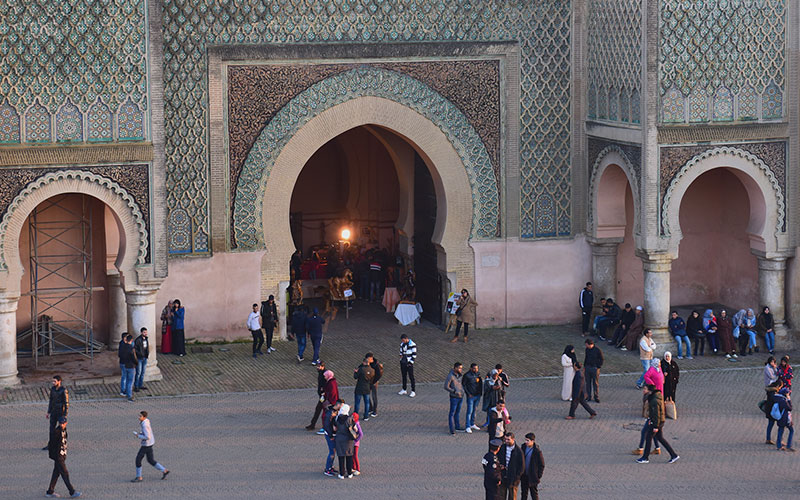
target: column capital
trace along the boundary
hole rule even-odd
[[[643,263],[644,272],[665,273],[669,273],[671,270],[671,264],[673,260],[672,256],[663,254],[652,254],[646,255],[639,255]]]
[[[786,264],[787,258],[782,256],[778,257],[769,258],[765,257],[757,256],[758,266],[759,270],[772,271],[784,271],[786,268]]]
[[[18,308],[18,304],[21,296],[15,295],[12,296],[0,295],[0,313],[9,313],[16,312]]]
[[[126,302],[130,305],[142,305],[155,304],[158,292],[158,288],[139,288],[125,292]]]
[[[595,238],[589,238],[587,240],[591,248],[592,254],[594,256],[616,256],[619,246],[623,240],[622,238],[605,238],[601,239]]]

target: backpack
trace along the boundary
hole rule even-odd
[[[783,417],[783,413],[780,409],[778,402],[774,403],[770,412],[770,416],[775,420],[779,420]]]

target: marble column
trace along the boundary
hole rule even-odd
[[[644,273],[644,301],[645,327],[653,330],[653,339],[657,346],[657,353],[659,357],[667,350],[673,350],[676,345],[673,337],[669,334],[668,325],[670,310],[670,287],[671,257],[664,255],[642,257]]]
[[[148,288],[124,292],[127,306],[127,329],[134,337],[138,336],[140,329],[143,327],[147,328],[149,336],[149,348],[148,363],[145,372],[145,381],[162,380],[162,375],[158,367],[156,339],[156,318],[156,301],[157,289]]]
[[[117,273],[107,274],[107,280],[109,303],[109,327],[108,350],[117,350],[119,341],[121,337],[122,332],[129,332],[134,335],[134,332],[128,330],[127,315],[127,309],[125,293],[121,285],[121,276]]]
[[[592,278],[593,290],[595,298],[595,305],[599,308],[599,301],[600,297],[611,298],[618,302],[617,291],[617,255],[618,247],[622,239],[613,238],[615,239],[595,240],[590,240],[590,244],[592,252]]]
[[[759,304],[755,314],[759,314],[763,306],[768,306],[774,318],[775,326],[776,347],[781,346],[786,347],[788,340],[788,330],[785,324],[785,285],[786,257],[772,258],[766,258],[758,257]]]
[[[17,366],[16,323],[16,313],[19,300],[19,296],[8,297],[4,296],[0,296],[0,388],[14,386],[20,383],[18,376]]]

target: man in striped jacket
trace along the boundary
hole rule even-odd
[[[401,336],[400,357],[401,355],[400,365],[402,377],[402,390],[397,394],[402,395],[408,394],[411,398],[415,397],[415,386],[414,367],[417,351],[416,345],[405,333]],[[407,393],[407,379],[410,379],[411,387],[411,391]]]

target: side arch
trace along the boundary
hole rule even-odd
[[[23,267],[19,251],[19,239],[24,223],[34,208],[44,201],[56,195],[67,193],[76,193],[89,195],[105,203],[117,218],[124,251],[115,264],[126,279],[126,289],[137,284],[135,269],[137,265],[145,264],[148,248],[148,239],[147,226],[140,210],[134,199],[122,186],[108,178],[90,172],[79,170],[63,170],[46,174],[29,183],[14,199],[0,222],[0,289],[12,294],[19,293],[23,271]]]
[[[777,179],[770,169],[761,159],[749,152],[733,147],[720,147],[708,150],[692,158],[682,167],[671,181],[664,197],[661,216],[662,234],[669,238],[670,252],[677,256],[682,234],[679,221],[680,205],[683,197],[691,184],[701,175],[716,168],[727,168],[741,181],[747,192],[751,207],[747,230],[753,251],[764,254],[769,254],[787,249],[787,241],[784,229],[786,210],[785,199]]]
[[[602,150],[598,155],[592,167],[589,188],[589,215],[588,226],[594,238],[601,238],[605,237],[600,230],[599,216],[600,218],[599,202],[601,197],[602,181],[607,169],[611,166],[618,166],[624,173],[632,192],[634,212],[634,236],[640,232],[639,203],[640,205],[638,179],[634,172],[631,161],[622,149],[614,145],[610,145]],[[621,186],[622,190],[620,199],[614,201],[622,203],[624,209],[625,186]]]
[[[291,139],[309,122],[331,108],[355,99],[366,97],[378,98],[373,114],[397,122],[387,115],[384,103],[391,102],[411,110],[438,128],[458,157],[469,182],[466,192],[471,194],[471,219],[470,237],[476,239],[494,239],[500,231],[499,181],[496,177],[486,148],[479,136],[463,114],[456,106],[426,85],[416,79],[390,70],[368,67],[362,67],[333,76],[310,87],[294,98],[275,115],[262,131],[247,156],[236,189],[233,218],[233,234],[237,246],[243,250],[264,248],[262,221],[264,194],[268,178],[273,174],[277,160]],[[371,124],[364,120],[352,126]]]

